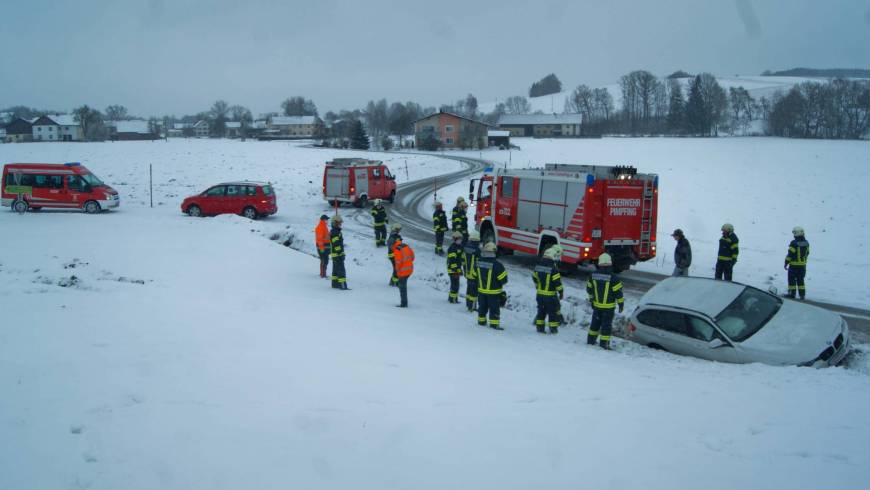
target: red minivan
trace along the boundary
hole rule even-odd
[[[17,163],[5,165],[0,183],[0,204],[11,207],[14,211],[22,213],[29,209],[54,208],[79,209],[91,214],[97,213],[103,210],[118,207],[120,202],[117,191],[104,183],[80,163],[53,164]]]
[[[266,183],[252,182],[233,182],[219,184],[211,187],[199,194],[185,198],[181,205],[182,212],[195,217],[199,216],[225,214],[239,214],[250,219],[271,215],[277,213],[277,205],[275,193],[271,185]]]

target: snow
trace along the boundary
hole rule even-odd
[[[386,285],[389,272],[384,249],[375,249],[366,210],[345,209],[349,292],[334,291],[319,277],[311,243],[316,218],[326,209],[320,195],[322,163],[336,156],[383,158],[401,180],[457,170],[458,163],[431,157],[312,149],[294,143],[174,140],[163,142],[0,145],[0,161],[80,161],[121,192],[121,209],[97,216],[68,212],[0,213],[0,393],[0,488],[538,488],[740,488],[854,486],[870,477],[870,426],[864,409],[870,401],[870,369],[807,369],[725,365],[676,356],[617,341],[617,352],[604,352],[583,344],[589,312],[577,283],[568,281],[565,313],[573,321],[556,336],[538,336],[530,323],[535,298],[530,278],[511,268],[504,333],[478,327],[463,307],[448,304],[444,259],[431,255],[431,244],[410,241],[417,254],[408,310],[397,310],[398,292]],[[242,179],[273,181],[280,212],[256,223],[236,216],[196,219],[183,216],[177,206],[183,197],[214,182]],[[155,208],[147,207],[148,163],[154,163]],[[633,145],[619,139],[612,150]],[[578,150],[560,143],[556,152]]]

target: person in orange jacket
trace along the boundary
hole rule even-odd
[[[315,230],[315,236],[317,252],[320,258],[320,277],[324,278],[328,277],[326,273],[328,268],[330,249],[330,232],[327,224],[329,217],[325,214],[321,216]]]
[[[394,246],[393,250],[396,269],[396,274],[398,278],[398,285],[400,292],[400,303],[397,307],[405,308],[408,306],[407,293],[407,281],[413,272],[414,252],[408,245],[404,244],[401,240],[397,240]]]

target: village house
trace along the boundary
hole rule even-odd
[[[33,137],[32,128],[33,121],[37,119],[29,120],[19,118],[15,118],[5,126],[5,137],[4,141],[8,143],[32,141]]]
[[[510,136],[519,137],[540,137],[544,138],[575,137],[582,137],[582,114],[505,114],[499,117],[498,124],[499,129],[510,131]]]
[[[268,133],[274,135],[304,138],[309,138],[313,137],[318,120],[317,116],[271,116],[267,121],[267,125]]]
[[[32,125],[32,141],[82,141],[84,136],[81,125],[76,121],[72,115],[48,115],[37,118]]]
[[[488,146],[487,133],[491,126],[485,123],[445,111],[440,111],[424,117],[414,122],[415,140],[416,147],[422,149],[432,149],[433,143],[438,147],[447,148],[484,148]]]

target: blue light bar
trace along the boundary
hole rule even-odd
[[[595,177],[591,174],[587,174],[587,187],[591,187],[593,186],[595,181]]]
[[[65,166],[69,166],[70,167],[75,166],[79,166],[82,164],[79,162],[67,162],[69,163],[64,163]]]
[[[491,165],[490,167],[486,167],[484,168],[484,172],[491,172],[493,171],[493,167]]]

